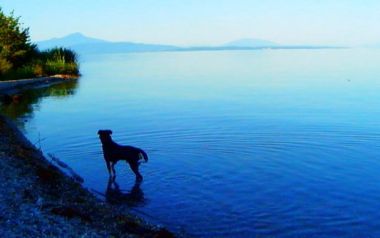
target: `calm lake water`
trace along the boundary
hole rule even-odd
[[[17,120],[30,139],[46,153],[51,153],[65,162],[84,178],[84,185],[101,198],[120,205],[120,209],[129,209],[152,222],[162,224],[174,230],[201,237],[380,237],[380,50],[270,50],[262,51],[188,52],[93,55],[82,56],[81,70],[83,77],[78,81],[26,93],[20,102],[2,106],[2,111]],[[107,191],[108,174],[102,157],[100,141],[97,136],[97,129],[113,129],[113,139],[120,143],[145,148],[151,160],[140,167],[145,180],[140,187],[134,184],[134,177],[127,165],[121,162],[117,165],[117,182],[123,194],[118,193],[118,200],[108,196],[113,190]]]

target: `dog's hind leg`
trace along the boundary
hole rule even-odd
[[[134,172],[136,176],[136,180],[138,181],[142,181],[143,180],[143,176],[140,174],[139,169],[139,165],[137,161],[135,162],[129,162],[130,167],[133,172]]]

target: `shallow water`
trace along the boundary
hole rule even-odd
[[[97,134],[98,129],[112,128],[114,139],[119,143],[137,146],[146,150],[151,160],[140,168],[145,178],[141,186],[134,186],[134,177],[125,163],[117,164],[118,198],[109,201],[130,209],[153,222],[200,237],[380,237],[380,231],[380,106],[380,51],[360,50],[269,50],[264,51],[185,52],[96,55],[82,56],[81,69],[83,76],[79,81],[27,93],[20,102],[2,106],[2,111],[16,119],[31,140],[46,153],[52,153],[70,166],[85,179],[84,184],[101,198],[116,191],[111,189],[106,193],[108,178]]]

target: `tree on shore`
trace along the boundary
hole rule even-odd
[[[36,46],[30,42],[29,32],[29,28],[23,28],[20,22],[19,17],[14,17],[13,12],[7,17],[0,7],[0,74],[3,74],[12,69],[16,69],[20,67],[31,59],[36,52]]]
[[[75,75],[79,75],[79,66],[76,53],[68,49],[62,48],[56,48],[43,51],[39,51],[36,45],[31,42],[29,34],[29,28],[24,28],[20,22],[20,18],[14,16],[13,12],[7,16],[0,7],[0,80],[17,79],[44,76],[49,76],[58,74]]]

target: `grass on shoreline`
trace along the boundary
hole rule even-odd
[[[75,52],[68,49],[62,48],[54,48],[44,51],[37,51],[32,61],[16,69],[12,69],[1,75],[0,76],[0,81],[5,80],[12,80],[37,77],[48,76],[57,74],[79,76],[79,68],[78,57]]]

